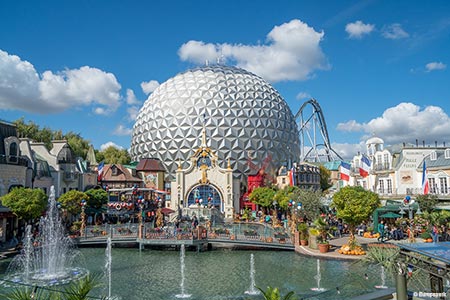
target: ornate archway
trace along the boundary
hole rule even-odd
[[[218,209],[222,212],[224,211],[223,200],[221,193],[214,185],[208,184],[201,184],[193,187],[189,192],[187,198],[186,196],[187,202],[187,207],[198,204],[205,205],[210,208],[214,207]]]

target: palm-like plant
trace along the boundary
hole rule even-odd
[[[262,293],[265,300],[289,300],[294,295],[294,291],[291,291],[283,297],[280,292],[278,288],[275,287],[275,288],[268,286],[266,291],[262,290],[261,288],[257,287],[261,292]]]

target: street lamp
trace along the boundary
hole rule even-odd
[[[81,206],[81,221],[80,232],[80,236],[83,237],[85,236],[86,224],[86,220],[85,207],[87,203],[85,199],[82,199],[80,204]]]
[[[140,195],[138,198],[137,202],[139,207],[139,213],[138,217],[139,225],[139,238],[143,238],[143,229],[144,225],[143,218],[143,211],[145,204],[145,199]]]
[[[407,210],[409,214],[408,213],[409,221],[409,230],[410,232],[408,237],[410,242],[414,242],[415,238],[414,239],[413,222],[413,205],[415,202],[415,200],[412,200],[410,196],[408,194],[404,199],[401,206],[400,207],[400,214],[403,215],[407,212],[404,211]],[[422,214],[422,213],[419,206],[415,214]]]

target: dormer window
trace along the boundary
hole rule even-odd
[[[433,151],[430,155],[430,160],[434,161],[437,160],[437,155],[436,151]]]
[[[118,169],[116,165],[113,165],[111,168],[112,176],[117,176],[118,174]]]
[[[450,149],[445,149],[445,159],[450,159]]]

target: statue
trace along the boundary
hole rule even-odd
[[[161,227],[164,225],[163,219],[163,215],[161,211],[161,207],[160,209],[159,207],[156,213],[156,227],[160,228]]]

